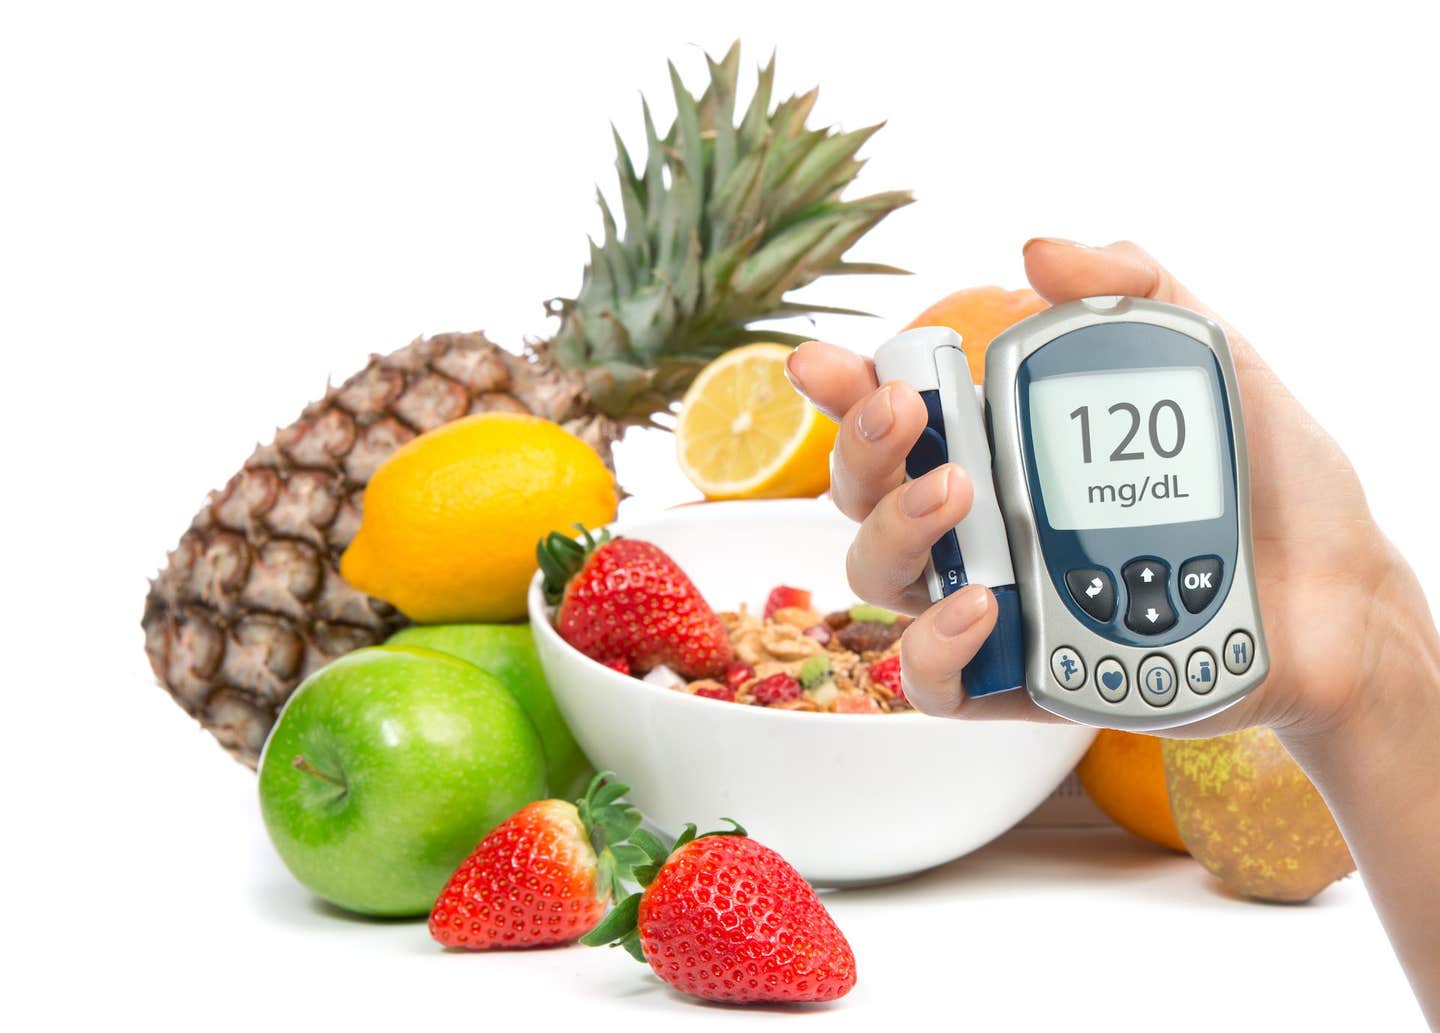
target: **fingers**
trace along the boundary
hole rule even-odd
[[[1136,244],[1122,241],[1099,247],[1090,247],[1067,240],[1041,237],[1032,239],[1024,245],[1023,254],[1027,276],[1036,292],[1053,304],[1094,296],[1117,295],[1148,298],[1178,305],[1206,315],[1224,327],[1239,365],[1264,367],[1246,340],[1182,284],[1159,262]]]
[[[801,343],[787,358],[786,371],[793,385],[819,409],[837,422],[861,400],[877,388],[877,380],[871,360],[842,348],[816,341]]]
[[[977,699],[966,698],[961,679],[963,669],[968,665],[994,628],[998,610],[993,595],[984,585],[969,585],[927,610],[904,631],[900,645],[902,680],[907,698],[919,711],[936,716],[972,719],[1020,720],[1060,723],[1064,720],[1037,707],[1022,688]]]
[[[1133,243],[1123,241],[1095,248],[1053,238],[1035,238],[1024,244],[1023,253],[1027,276],[1036,291],[1053,304],[1091,296],[1118,295],[1150,298],[1175,304],[1210,314],[1203,304],[1150,255]]]
[[[946,463],[918,479],[889,491],[863,521],[847,555],[847,571],[852,590],[863,600],[893,610],[917,615],[930,605],[929,594],[922,580],[933,544],[968,514],[974,493],[969,478],[958,466]]]
[[[864,520],[887,493],[904,481],[904,460],[925,427],[928,417],[924,402],[914,387],[900,380],[882,385],[849,410],[842,421],[831,455],[831,495],[838,508],[853,520]]]
[[[831,456],[831,495],[838,508],[853,520],[863,520],[880,499],[904,480],[903,460],[925,425],[927,415],[924,404],[913,387],[898,381],[877,387],[873,365],[868,359],[834,346],[813,341],[802,344],[788,357],[786,369],[793,385],[817,407],[842,423]]]

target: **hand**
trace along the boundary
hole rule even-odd
[[[1413,576],[1374,524],[1357,477],[1343,453],[1282,385],[1246,340],[1227,326],[1244,406],[1251,471],[1252,519],[1257,585],[1271,661],[1269,678],[1245,700],[1219,715],[1168,733],[1187,737],[1210,736],[1260,723],[1302,740],[1322,736],[1375,695],[1366,691],[1397,647],[1395,620],[1408,614],[1429,625],[1424,598]],[[968,701],[960,688],[959,674],[994,626],[996,607],[988,588],[971,585],[932,607],[922,579],[931,543],[968,513],[972,492],[966,471],[948,464],[906,485],[902,463],[926,422],[925,408],[915,389],[899,381],[878,386],[871,361],[837,347],[809,341],[791,355],[787,369],[798,389],[842,424],[832,456],[832,495],[839,509],[861,523],[847,560],[850,585],[861,599],[918,616],[901,641],[902,666],[908,695],[919,710],[943,716],[1054,719],[1017,692]],[[1098,294],[1140,296],[1177,304],[1222,322],[1143,250],[1128,242],[1092,249],[1061,240],[1037,239],[1023,249],[1027,276],[1037,292],[1053,304]]]

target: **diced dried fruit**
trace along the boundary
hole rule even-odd
[[[717,681],[707,679],[692,683],[690,687],[692,694],[706,698],[720,700],[729,702],[734,700],[736,693],[735,688]]]
[[[902,700],[906,699],[902,683],[900,657],[896,655],[881,660],[871,665],[868,670],[869,678],[888,689],[897,699]]]
[[[881,712],[879,704],[870,696],[859,692],[850,692],[837,695],[832,707],[834,713],[855,714],[872,714]]]
[[[746,682],[753,678],[755,674],[754,668],[747,664],[737,662],[727,667],[724,673],[724,683],[731,691],[732,699],[735,692]]]
[[[812,688],[827,680],[831,677],[832,665],[829,657],[823,654],[807,658],[800,668],[799,681],[804,688]]]
[[[823,645],[827,645],[830,641],[832,636],[831,629],[824,623],[817,623],[804,630],[803,634],[807,637],[811,638]]]
[[[903,630],[897,623],[882,623],[874,621],[853,621],[837,633],[838,640],[846,648],[857,653],[881,652],[889,648],[900,636]]]
[[[896,614],[883,608],[867,604],[858,604],[850,608],[849,615],[852,621],[861,622],[877,622],[887,624],[893,624],[897,618]]]
[[[773,616],[776,610],[789,607],[804,609],[809,609],[812,595],[810,591],[782,585],[773,589],[768,596],[763,613],[764,617],[768,619]]]
[[[807,686],[805,694],[808,699],[818,707],[824,709],[829,709],[839,695],[839,690],[834,681],[828,678],[813,686]]]
[[[848,610],[841,610],[832,612],[826,615],[823,622],[830,628],[837,631],[850,623],[852,619]]]
[[[780,672],[756,682],[751,691],[757,702],[767,706],[798,699],[802,694],[802,689],[799,681],[791,675]]]

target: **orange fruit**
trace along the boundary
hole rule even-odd
[[[1107,729],[1100,731],[1076,769],[1076,774],[1089,796],[1106,815],[1131,833],[1179,852],[1187,852],[1171,812],[1161,748],[1162,740],[1154,736]]]
[[[960,334],[964,350],[970,365],[972,378],[976,384],[983,383],[986,349],[993,338],[1019,321],[1048,307],[1048,303],[1033,291],[1027,288],[1011,291],[997,286],[981,286],[958,291],[947,296],[928,308],[906,326],[906,330],[924,326],[946,326]]]

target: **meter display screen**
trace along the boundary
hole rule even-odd
[[[1206,369],[1182,367],[1112,370],[1041,377],[1030,381],[1028,402],[1031,438],[1048,522],[1053,529],[1121,528],[1214,519],[1223,514],[1225,469],[1216,414],[1218,407]]]

